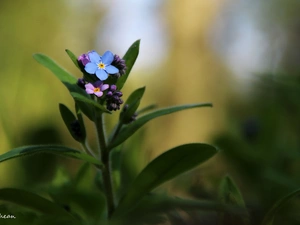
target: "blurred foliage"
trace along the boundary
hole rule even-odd
[[[253,224],[257,224],[261,218],[276,200],[300,186],[300,178],[299,174],[300,168],[300,141],[299,137],[300,131],[300,122],[299,118],[300,110],[300,80],[298,76],[265,74],[260,76],[260,78],[253,87],[252,93],[248,100],[241,99],[237,100],[230,108],[230,115],[228,129],[225,133],[218,135],[215,139],[215,143],[222,151],[228,165],[228,172],[233,174],[241,185],[247,206],[250,210],[253,220]],[[300,204],[299,200],[290,204],[279,213],[278,213],[274,224],[299,224],[299,217],[296,213],[299,209]]]
[[[135,135],[131,141],[120,147],[122,154],[119,158],[123,170],[114,172],[122,180],[116,180],[116,185],[120,185],[120,196],[147,161],[157,155],[161,150],[184,141],[207,140],[220,131],[225,131],[214,137],[214,142],[222,151],[222,156],[203,167],[204,171],[215,169],[216,173],[194,171],[177,179],[192,198],[215,200],[221,177],[228,172],[234,178],[240,190],[250,214],[251,224],[259,224],[267,211],[278,199],[300,186],[300,159],[299,144],[300,122],[298,117],[300,110],[300,80],[298,75],[282,75],[266,74],[260,76],[260,80],[253,84],[251,95],[246,99],[232,98],[229,105],[231,75],[209,46],[207,34],[213,20],[223,5],[223,1],[190,1],[184,4],[178,1],[168,1],[166,9],[171,38],[171,46],[170,57],[165,66],[159,67],[158,72],[148,71],[151,75],[160,76],[160,83],[154,79],[141,76],[134,81],[143,85],[150,80],[148,102],[167,106],[177,103],[192,103],[198,101],[212,101],[215,108],[206,112],[188,112],[187,116],[175,115],[164,121],[159,120]],[[36,52],[44,52],[56,59],[76,75],[75,69],[64,52],[65,47],[77,53],[92,49],[96,40],[96,24],[103,15],[97,11],[91,1],[83,7],[77,8],[65,1],[14,0],[16,1],[1,0],[0,5],[0,32],[2,40],[0,44],[1,54],[0,59],[2,64],[0,74],[2,79],[0,91],[1,100],[0,109],[0,148],[2,153],[13,147],[26,144],[51,143],[74,145],[59,116],[58,102],[71,104],[71,99],[60,83],[34,61],[30,56]],[[90,218],[92,224],[98,216],[97,210],[101,210],[102,204],[101,192],[94,186],[77,188],[75,175],[80,164],[73,161],[67,162],[56,156],[38,155],[15,162],[1,164],[1,186],[23,186],[29,189],[37,189],[42,193],[51,190],[53,199],[68,211],[78,210],[83,218]],[[261,25],[272,43],[275,37],[273,27],[274,23],[278,24],[287,35],[288,45],[283,53],[282,67],[288,71],[299,71],[298,60],[299,27],[297,13],[299,3],[292,1],[275,0],[272,5],[266,1],[261,6]],[[215,224],[217,213],[198,210],[181,211],[174,210],[159,216],[148,218],[149,223],[164,222],[168,219],[174,224]],[[66,224],[46,215],[42,216],[25,208],[19,208],[8,205],[1,205],[1,214],[13,214],[29,224]],[[299,200],[294,200],[278,212],[274,224],[299,224]],[[87,173],[86,178],[81,184],[93,183],[90,173],[96,172],[84,165],[81,170]],[[4,224],[19,224],[18,221],[0,220]],[[92,199],[96,191],[98,198]],[[56,170],[57,164],[63,168]],[[192,128],[191,124],[199,124]]]
[[[69,5],[64,1],[57,0],[51,1],[41,1],[37,0],[27,1],[20,0],[12,1],[3,0],[0,4],[0,32],[2,40],[0,44],[1,54],[0,59],[2,63],[0,74],[2,79],[0,91],[1,100],[0,109],[0,149],[2,154],[11,148],[23,145],[47,143],[58,144],[68,143],[71,147],[75,144],[63,125],[59,114],[58,103],[63,102],[72,105],[71,98],[59,82],[33,60],[32,54],[38,52],[44,52],[55,57],[69,65],[71,71],[76,71],[63,50],[72,45],[77,52],[91,48],[95,34],[89,30],[96,24],[94,19],[102,17],[94,6],[94,1],[86,1],[85,8],[81,9],[79,2]],[[2,187],[9,186],[35,185],[38,181],[52,179],[56,164],[63,163],[55,157],[38,155],[25,159],[5,163],[0,165]],[[83,33],[88,31],[93,34],[87,36]],[[25,173],[24,167],[33,173]],[[84,16],[84,21],[80,18]],[[86,41],[82,42],[83,37]]]

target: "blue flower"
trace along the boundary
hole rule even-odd
[[[114,59],[114,56],[112,52],[108,51],[105,52],[102,57],[96,52],[94,51],[92,51],[88,53],[88,55],[90,62],[85,65],[85,71],[90,74],[96,74],[97,77],[102,81],[107,79],[108,78],[108,74],[115,74],[119,72],[119,69],[118,69],[114,66],[111,65]]]

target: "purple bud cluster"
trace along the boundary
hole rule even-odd
[[[119,78],[121,76],[125,74],[127,68],[125,62],[125,60],[121,59],[118,55],[114,55],[114,59],[112,63],[110,64],[112,65],[119,69],[119,72],[113,75]]]
[[[110,87],[107,92],[106,95],[106,106],[109,111],[115,111],[120,109],[120,105],[123,104],[123,100],[120,98],[123,96],[122,92],[117,90],[117,86],[115,85],[110,85]]]

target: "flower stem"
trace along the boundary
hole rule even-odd
[[[105,133],[103,119],[103,114],[102,112],[98,112],[96,116],[95,125],[96,125],[97,133],[99,144],[101,155],[101,160],[104,166],[102,172],[104,189],[107,202],[108,218],[110,218],[115,209],[114,198],[114,196],[112,184],[112,177],[110,165],[109,150],[107,149]]]

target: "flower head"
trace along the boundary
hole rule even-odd
[[[125,62],[125,60],[121,59],[118,55],[114,55],[114,59],[112,63],[110,64],[116,67],[119,71],[119,72],[115,74],[115,76],[119,77],[125,74],[127,68]]]
[[[84,68],[87,73],[92,74],[96,74],[97,77],[102,81],[107,79],[108,78],[108,74],[115,74],[119,72],[119,69],[112,65],[110,64],[113,62],[114,58],[113,52],[107,51],[101,57],[97,52],[93,51],[92,51],[88,53],[88,55],[90,62],[87,63]]]
[[[109,85],[107,84],[103,84],[103,82],[101,81],[97,81],[93,84],[89,83],[85,85],[85,89],[88,94],[93,94],[97,96],[97,97],[101,97],[103,95],[103,91],[109,88]]]

